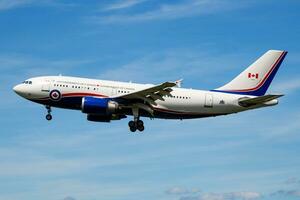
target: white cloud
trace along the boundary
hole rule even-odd
[[[0,55],[0,72],[3,73],[17,75],[15,74],[22,70],[22,74],[29,75],[36,75],[40,73],[42,74],[52,72],[64,72],[71,68],[75,68],[78,67],[94,62],[94,60],[82,59],[53,59],[51,60],[38,57],[34,57],[26,55],[20,54],[11,54],[3,55],[4,54]]]
[[[204,193],[197,196],[184,196],[179,199],[181,200],[254,200],[262,197],[262,195],[260,193],[256,192],[231,192],[229,193]]]
[[[116,166],[126,165],[130,164],[135,163],[134,156],[125,157],[121,159],[118,157],[106,157],[102,156],[101,158],[89,157],[65,158],[55,158],[51,156],[47,156],[26,151],[23,147],[15,150],[6,150],[7,154],[3,155],[4,153],[0,152],[0,157],[2,161],[0,168],[0,177],[4,178],[5,177],[19,176],[20,177],[38,177],[61,176],[70,175],[74,174],[78,174],[92,170],[96,168],[102,168]],[[7,156],[11,154],[11,157]]]
[[[185,0],[179,3],[167,4],[162,4],[158,6],[158,8],[151,10],[146,10],[146,11],[133,14],[114,14],[102,16],[96,16],[88,18],[93,22],[98,23],[114,23],[131,22],[135,22],[155,20],[167,20],[188,17],[213,13],[230,10],[246,6],[245,3],[240,3],[242,2],[235,3],[235,1],[223,0]]]
[[[211,82],[213,77],[218,77],[224,72],[236,67],[240,67],[239,59],[235,59],[239,57],[241,61],[241,55],[223,54],[217,54],[205,52],[196,49],[188,50],[180,49],[182,50],[169,50],[145,55],[119,67],[115,68],[111,67],[106,71],[101,72],[98,78],[105,79],[114,80],[131,81],[145,83],[151,83],[155,80],[156,82],[173,81],[183,78],[183,87],[186,87],[185,82],[185,78],[189,81],[195,81],[202,85],[206,82]],[[225,65],[221,69],[220,64]],[[226,82],[221,82],[218,84],[223,84]],[[235,73],[238,74],[239,70]],[[218,81],[222,81],[219,78]],[[215,85],[217,84],[214,80]]]
[[[128,8],[130,8],[138,4],[145,2],[147,0],[122,0],[117,2],[116,2],[105,7],[104,9],[105,11],[118,10]]]
[[[63,199],[64,200],[76,200],[74,197],[68,196]]]
[[[300,190],[279,190],[276,192],[271,194],[271,196],[277,195],[284,196],[299,197],[300,197]]]
[[[0,0],[0,10],[6,10],[15,8],[23,6],[28,5],[36,1],[37,0]]]
[[[292,76],[289,80],[285,80],[280,82],[280,83],[275,84],[272,88],[273,91],[279,91],[283,93],[291,93],[296,91],[300,89],[300,81],[299,77],[292,78]]]
[[[292,137],[290,137],[294,134],[297,134],[299,129],[300,129],[300,122],[299,124],[300,116],[300,112],[297,110],[295,110],[295,112],[290,111],[290,113],[289,114],[285,114],[283,118],[280,118],[281,122],[280,124],[271,126],[266,129],[264,135],[265,133],[266,138],[270,138],[279,137],[280,140],[288,140],[288,139],[292,140]],[[284,124],[284,126],[281,125]],[[289,135],[289,137],[286,136]]]
[[[201,192],[201,190],[195,188],[193,189],[189,189],[182,187],[174,187],[169,189],[164,193],[174,195],[181,195],[180,200],[254,200],[259,198],[263,196],[260,193],[256,192],[249,191],[233,192],[222,193],[206,192]]]
[[[233,200],[237,199],[248,200],[257,199],[261,197],[261,194],[257,192],[231,192],[233,193],[229,193],[225,194],[225,196],[227,199],[231,199]]]
[[[224,194],[212,193],[206,193],[208,194],[204,194],[200,195],[198,199],[201,200],[224,200],[225,198],[224,199]]]
[[[192,194],[196,194],[200,192],[202,190],[195,188],[191,189],[187,189],[182,187],[171,187],[173,188],[168,188],[170,189],[166,190],[166,194],[175,195]]]
[[[284,183],[288,185],[299,184],[300,184],[300,179],[295,177],[291,177],[287,179]]]
[[[75,5],[76,4],[70,3],[64,3],[58,2],[55,0],[0,0],[0,11],[7,10],[15,9],[17,8],[29,6],[43,6],[60,7],[71,7]]]

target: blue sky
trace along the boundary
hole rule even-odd
[[[0,200],[97,200],[101,199],[112,200],[244,200],[294,200],[300,198],[300,112],[299,108],[300,74],[300,23],[300,2],[290,0],[243,1],[231,0],[148,0],[66,1],[44,0],[0,0],[0,90],[2,95],[0,107],[1,116],[0,163]],[[54,120],[49,123],[44,118],[46,111],[44,107],[22,99],[12,92],[12,87],[27,78],[42,75],[67,75],[148,83],[156,83],[184,78],[183,86],[188,88],[213,89],[226,83],[268,49],[280,49],[290,51],[268,92],[286,93],[278,106],[222,117],[182,121],[152,120],[145,119],[146,129],[144,134],[131,134],[127,129],[127,119],[107,124],[87,122],[82,112],[57,109],[53,111]]]

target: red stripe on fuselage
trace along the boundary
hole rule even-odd
[[[64,93],[66,94],[62,94],[62,98],[65,97],[81,97],[90,96],[101,97],[105,97],[105,98],[109,96],[99,94],[91,93]],[[51,99],[48,97],[42,97],[44,98],[37,98],[32,100],[47,100]]]
[[[82,95],[82,97],[87,96],[91,96],[104,97],[108,97],[108,96],[100,94],[92,93],[64,93],[66,94],[62,94],[62,97],[79,97],[77,96],[81,97]]]

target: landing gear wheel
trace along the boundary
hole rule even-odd
[[[137,122],[137,126],[143,126],[144,124],[142,120],[138,120]]]
[[[134,121],[129,121],[129,123],[128,124],[131,132],[135,132],[137,129],[136,125]]]
[[[47,113],[46,118],[48,121],[52,120],[51,109],[52,108],[48,105],[45,106],[47,110],[48,115]]]
[[[130,127],[134,127],[135,125],[134,121],[129,121],[128,126]]]
[[[139,120],[138,121],[134,122],[136,121],[129,121],[128,125],[130,129],[131,132],[135,132],[137,130],[141,131],[140,132],[144,131],[145,127],[144,129],[144,125],[143,121]]]
[[[142,120],[138,120],[136,124],[137,128],[140,132],[144,131],[145,127],[144,129],[144,124]]]
[[[134,127],[130,127],[130,130],[131,132],[135,132],[137,129],[135,126]]]
[[[134,120],[129,122],[128,124],[130,128],[131,131],[134,132],[137,130],[141,131],[140,132],[144,131],[145,127],[144,129],[144,124],[142,120],[140,120],[139,109],[140,108],[136,105],[132,107],[132,114],[134,118]]]
[[[52,120],[52,115],[51,114],[47,114],[46,117],[46,118],[48,121]]]
[[[145,130],[143,129],[145,129],[143,125],[139,126],[137,126],[137,129],[141,132]]]

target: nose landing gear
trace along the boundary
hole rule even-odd
[[[47,105],[46,107],[48,115],[47,113],[46,118],[48,121],[52,120],[51,109],[51,107]]]

